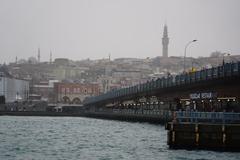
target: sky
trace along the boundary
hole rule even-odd
[[[194,39],[199,40],[187,47],[187,56],[195,57],[204,56],[209,56],[211,52],[217,51],[226,52],[235,55],[240,55],[240,1],[238,0],[0,0],[0,63],[15,62],[16,55],[20,59],[27,59],[32,56],[37,58],[37,51],[40,47],[41,55],[41,61],[49,61],[51,50],[53,58],[68,58],[74,60],[89,59],[98,59],[107,58],[110,53],[112,59],[123,57],[142,58],[148,57],[153,58],[162,55],[162,40],[164,24],[167,24],[169,37],[169,56],[183,56],[185,47],[188,42]]]

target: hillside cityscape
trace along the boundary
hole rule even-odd
[[[26,80],[29,84],[29,91],[21,92],[29,95],[27,96],[20,95],[19,100],[24,97],[37,98],[51,103],[55,103],[59,102],[64,103],[82,103],[86,97],[98,95],[116,89],[123,88],[147,82],[152,80],[170,75],[174,76],[184,72],[184,57],[174,57],[160,56],[153,58],[148,57],[144,59],[134,58],[118,58],[112,60],[110,56],[104,59],[90,60],[91,59],[79,60],[72,60],[64,58],[57,58],[52,61],[50,57],[50,62],[42,62],[40,59],[40,48],[36,57],[31,57],[27,60],[23,59],[17,60],[8,64],[1,65],[1,73],[5,73],[8,77],[22,80]],[[240,59],[240,56],[228,54],[216,51],[216,52],[211,53],[209,57],[200,57],[198,58],[186,57],[185,64],[188,73],[205,68],[209,68],[220,65],[223,63],[231,62],[235,62]],[[8,101],[16,101],[16,93],[14,93]],[[61,84],[62,87],[67,89],[56,90],[57,84]],[[76,88],[80,87],[80,90],[74,90],[74,84]],[[8,89],[12,91],[17,89]]]
[[[168,50],[169,40],[167,26],[164,25],[162,44],[162,56],[158,56],[153,58],[147,57],[145,59],[135,58],[123,58],[111,59],[110,53],[107,58],[93,60],[89,59],[79,60],[73,60],[65,58],[57,58],[53,60],[52,56],[53,56],[51,51],[48,62],[41,61],[41,50],[38,48],[36,55],[28,58],[29,59],[22,59],[17,56],[15,62],[1,65],[1,76],[5,76],[11,79],[23,80],[27,83],[24,86],[12,85],[3,81],[2,80],[0,93],[5,96],[6,102],[24,101],[30,99],[34,100],[35,99],[45,101],[48,103],[61,103],[82,104],[87,97],[95,96],[116,89],[124,88],[138,84],[145,83],[152,80],[163,77],[172,76],[186,72],[194,72],[201,69],[214,67],[229,62],[235,62],[240,60],[240,56],[229,53],[217,51],[210,53],[209,57],[204,57],[192,58],[194,57],[184,55],[183,57],[172,56],[168,57]],[[198,40],[194,40],[187,44],[186,47],[193,42]]]
[[[187,56],[187,47],[193,43],[198,43],[197,40],[192,40],[186,44],[183,56],[169,56],[169,43],[168,28],[166,23],[163,28],[162,41],[162,55],[153,58],[147,57],[143,59],[137,58],[121,58],[111,59],[111,54],[109,54],[107,58],[92,60],[88,58],[81,60],[73,60],[65,58],[55,58],[53,61],[53,54],[50,50],[49,57],[49,61],[41,61],[41,49],[38,48],[35,55],[26,59],[16,56],[15,61],[8,64],[2,64],[0,69],[1,76],[8,78],[1,82],[0,92],[7,102],[23,101],[36,99],[44,101],[48,103],[59,103],[82,104],[87,97],[96,96],[107,92],[116,89],[124,88],[140,84],[163,77],[172,76],[186,72],[194,72],[199,70],[218,66],[228,62],[230,63],[240,60],[240,56],[225,52],[215,51],[210,53],[208,57],[204,57],[192,58],[190,51]],[[16,78],[16,84],[7,82],[8,80],[11,81]],[[23,83],[26,85],[18,86]]]

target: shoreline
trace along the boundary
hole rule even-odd
[[[153,124],[165,124],[167,121],[164,119],[160,117],[155,116],[143,115],[132,115],[124,114],[126,115],[121,114],[103,113],[89,112],[85,112],[79,113],[81,112],[76,113],[72,113],[56,112],[36,112],[32,111],[24,112],[19,111],[9,112],[4,112],[0,111],[0,116],[33,116],[52,117],[80,117],[93,118],[100,119],[117,120],[121,121],[138,122],[147,122]]]

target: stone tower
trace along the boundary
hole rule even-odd
[[[168,48],[169,40],[167,28],[167,25],[164,25],[164,29],[162,41],[162,46],[163,44],[162,51],[162,57],[168,57]]]

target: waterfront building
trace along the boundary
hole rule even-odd
[[[0,70],[0,96],[3,97],[4,97],[6,103],[9,103],[17,101],[24,101],[28,99],[29,93],[29,81],[20,79],[17,79],[12,77],[8,74],[6,74],[6,72]]]
[[[54,83],[54,88],[55,102],[67,103],[80,104],[83,102],[86,97],[96,96],[99,95],[100,91],[99,86],[98,84],[90,84],[72,83],[68,83],[61,82],[57,83]]]
[[[30,95],[30,100],[31,98],[36,99],[34,98],[41,100],[47,101],[50,102],[54,102],[54,83],[56,83],[60,81],[58,80],[50,80],[48,81],[44,81],[37,84],[34,84],[32,90],[32,95]]]

